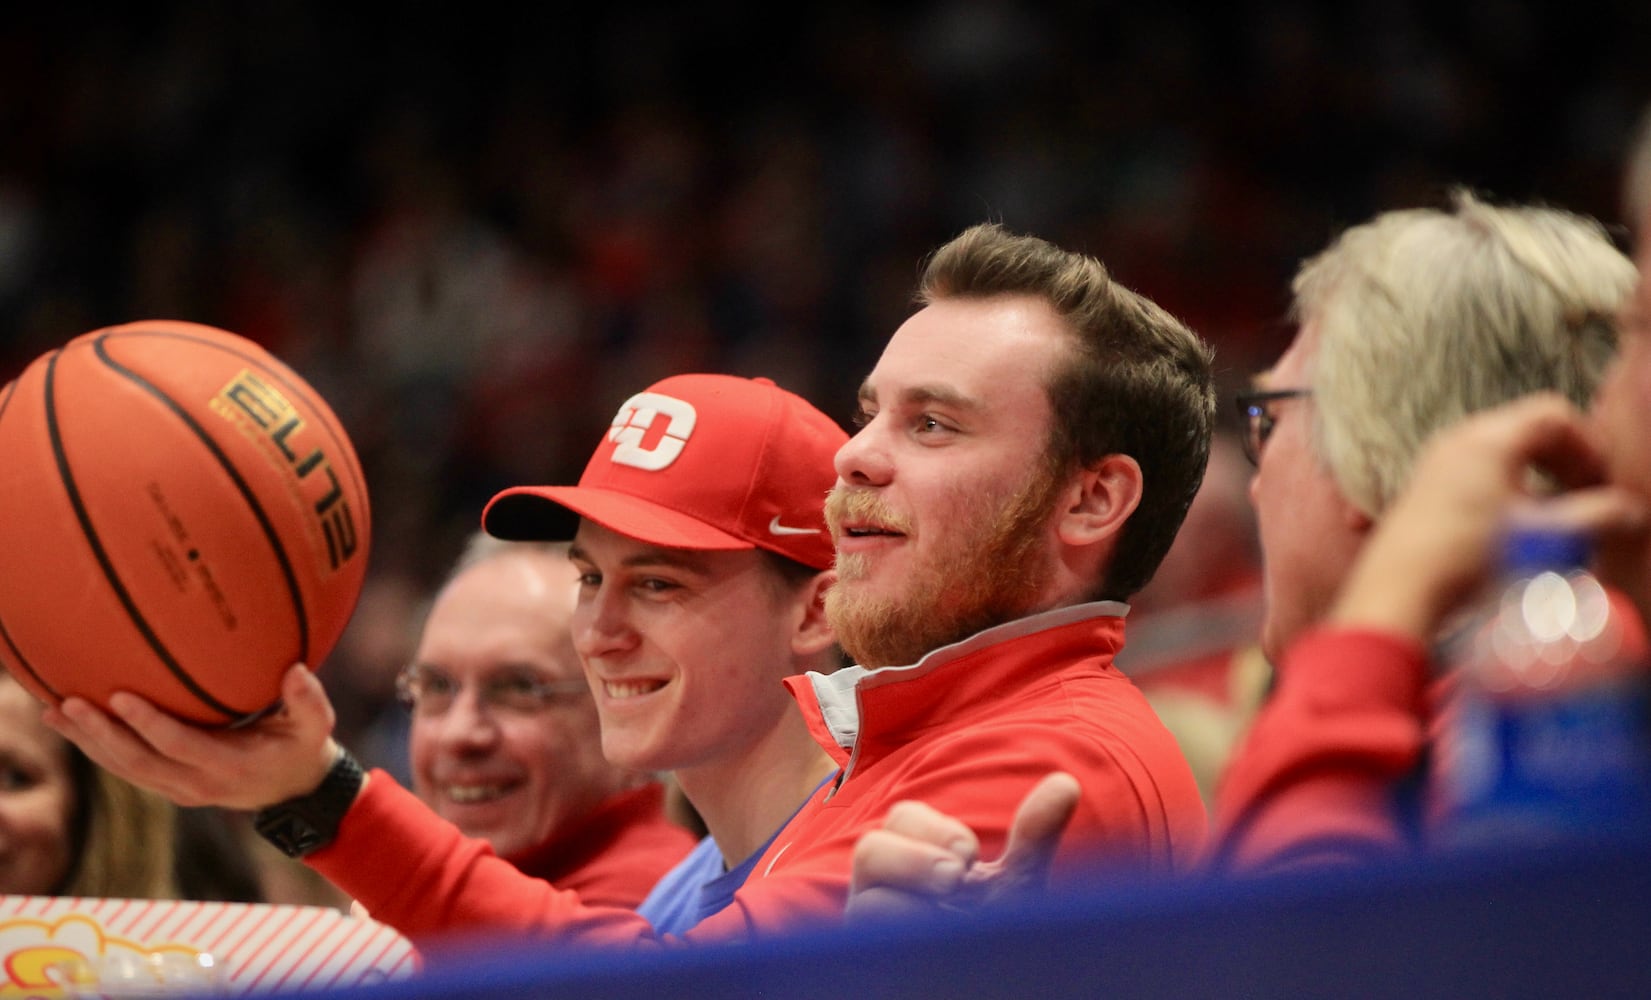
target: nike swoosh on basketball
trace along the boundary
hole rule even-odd
[[[786,526],[781,523],[777,514],[771,521],[768,526],[770,533],[777,536],[813,534],[819,533],[820,529],[814,528],[802,528]]]

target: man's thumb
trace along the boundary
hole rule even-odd
[[[1042,779],[1023,800],[1012,822],[1006,847],[998,865],[1015,882],[1041,884],[1045,882],[1062,834],[1075,812],[1081,793],[1080,785],[1072,775],[1056,771]]]

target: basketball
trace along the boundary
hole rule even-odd
[[[144,321],[92,331],[40,357],[0,391],[0,661],[26,687],[50,705],[74,694],[104,706],[113,691],[130,690],[183,719],[206,725],[242,725],[277,707],[281,675],[296,661],[316,669],[335,645],[354,608],[364,580],[370,537],[368,494],[355,451],[331,408],[297,373],[252,341],[218,328],[176,321]]]

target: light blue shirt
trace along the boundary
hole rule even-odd
[[[725,870],[720,849],[713,837],[707,836],[681,861],[660,879],[636,910],[653,925],[657,933],[680,934],[727,907],[778,834],[789,823],[789,819],[777,827],[766,841],[734,868]]]
[[[734,870],[725,871],[720,849],[713,836],[705,836],[692,851],[658,881],[638,908],[638,912],[648,919],[658,933],[680,934],[728,905],[736,891],[743,883],[761,852],[754,854]]]

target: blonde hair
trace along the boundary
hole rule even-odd
[[[1313,445],[1345,496],[1368,514],[1379,515],[1402,489],[1419,450],[1431,434],[1471,413],[1538,390],[1555,390],[1585,406],[1616,349],[1615,315],[1637,278],[1634,266],[1593,219],[1544,206],[1495,207],[1459,189],[1448,211],[1429,209],[1390,211],[1348,231],[1302,267],[1293,284],[1297,320],[1319,338],[1306,380],[1313,393]]]
[[[179,897],[174,851],[177,823],[176,808],[160,796],[131,784],[102,769],[71,747],[77,814],[75,827],[78,840],[76,859],[61,894],[75,896],[158,899]]]
[[[182,826],[179,809],[162,796],[136,786],[101,768],[70,741],[59,738],[69,785],[70,809],[68,832],[70,864],[50,893],[61,896],[149,899],[202,898],[251,898],[246,892],[260,893],[259,887],[233,888],[235,874],[223,870],[232,848],[221,849],[208,858],[201,857],[198,846],[180,848]],[[8,672],[0,668],[0,684],[21,684]],[[196,873],[211,869],[213,873],[204,879]],[[189,852],[180,858],[179,849]]]

